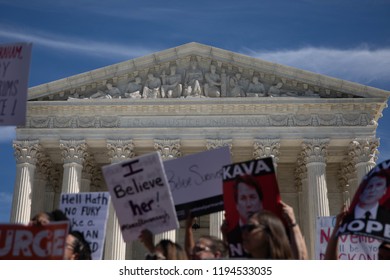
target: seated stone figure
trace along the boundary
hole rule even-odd
[[[213,64],[210,67],[210,72],[205,74],[206,84],[205,82],[204,88],[205,96],[208,97],[220,97],[221,95],[221,80],[220,75],[216,73],[216,68]]]
[[[182,86],[181,81],[182,83],[182,78],[181,74],[177,73],[176,72],[176,67],[171,65],[170,70],[170,75],[168,76],[165,75],[165,72],[163,72],[162,79],[163,82],[161,88],[161,95],[164,99],[164,97],[171,98],[177,98],[182,96]]]
[[[135,82],[130,82],[127,86],[125,93],[124,92],[125,97],[130,98],[140,98],[142,97],[141,93],[142,89],[141,79],[140,77],[136,77],[134,81]]]
[[[240,73],[236,73],[234,76],[230,77],[229,82],[230,90],[230,94],[229,92],[228,97],[245,97],[245,88],[246,88],[245,84],[245,80],[242,79]]]
[[[249,84],[246,95],[248,97],[262,97],[266,96],[266,94],[264,86],[259,80],[257,76],[255,76],[252,78],[252,82]]]
[[[143,92],[142,97],[145,98],[160,98],[161,96],[160,89],[161,85],[161,81],[160,78],[154,77],[155,76],[151,73],[149,73],[148,76],[148,78],[143,89]]]
[[[280,82],[275,85],[271,86],[268,91],[268,95],[271,97],[278,97],[283,96],[281,91],[282,85],[283,87],[283,83]]]
[[[184,96],[187,97],[199,97],[203,95],[202,92],[201,85],[203,82],[203,73],[197,66],[197,62],[195,61],[191,61],[191,68],[187,71],[185,79],[184,92]]]
[[[89,97],[92,99],[108,99],[117,98],[121,98],[121,94],[120,90],[116,87],[109,83],[107,83],[106,86],[107,89],[104,91],[99,91]]]

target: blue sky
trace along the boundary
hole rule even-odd
[[[105,1],[97,0],[0,0],[0,43],[19,42],[33,42],[33,47],[29,85],[34,86],[141,56],[191,42],[197,42],[283,64],[383,89],[390,90],[390,0],[292,0],[191,1],[162,1],[146,0],[140,1],[118,0]],[[15,135],[13,127],[0,127],[0,222],[8,222],[15,176],[15,162],[12,149],[12,140]],[[378,134],[381,140],[379,161],[390,159],[390,113],[387,108],[379,122]]]

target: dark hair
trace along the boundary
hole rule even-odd
[[[227,257],[228,253],[228,249],[226,243],[222,240],[214,236],[208,235],[203,235],[199,238],[210,240],[211,244],[211,246],[209,246],[212,253],[215,254],[220,251],[221,257]]]
[[[186,260],[187,258],[186,254],[182,247],[178,244],[167,239],[163,239],[156,245],[161,247],[162,253],[166,260]]]
[[[63,211],[59,209],[56,209],[51,212],[46,212],[46,213],[49,217],[50,221],[69,221],[68,217],[66,215]]]
[[[382,170],[371,172],[364,178],[366,182],[366,186],[370,180],[374,177],[380,177],[385,179],[386,181],[386,187],[388,188],[390,185],[390,177],[389,170],[385,169],[386,170],[382,169]]]
[[[40,212],[33,217],[30,221],[30,224],[37,226],[39,226],[43,225],[47,223],[54,222],[66,221],[68,222],[70,221],[69,220],[64,212],[58,209],[57,209],[50,212]],[[69,222],[69,228],[68,231],[71,231],[71,226]]]
[[[83,233],[79,231],[71,231],[69,234],[76,238],[75,239],[72,244],[74,253],[77,254],[77,259],[80,260],[90,260],[92,259],[91,254],[91,250],[89,244],[85,239]]]
[[[236,204],[238,200],[238,185],[241,183],[243,183],[255,189],[260,201],[264,200],[263,199],[263,195],[258,182],[254,177],[249,175],[244,175],[246,176],[238,176],[235,178],[234,189],[234,197]]]
[[[290,246],[288,237],[286,233],[285,228],[282,221],[274,213],[264,210],[251,216],[256,219],[260,226],[261,226],[265,229],[260,233],[265,235],[263,244],[259,244],[258,250],[262,250],[266,259],[293,259],[292,251]]]

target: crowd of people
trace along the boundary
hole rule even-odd
[[[170,240],[164,239],[154,245],[154,237],[151,231],[144,229],[139,236],[139,240],[144,246],[148,252],[144,259],[163,260],[193,260],[239,258],[244,259],[287,259],[304,260],[309,258],[307,248],[292,207],[282,201],[277,202],[276,209],[270,211],[264,208],[264,196],[257,182],[246,175],[246,177],[238,177],[233,187],[235,210],[238,216],[237,221],[234,225],[230,224],[225,220],[220,227],[223,236],[221,239],[214,236],[206,235],[201,236],[195,241],[194,236],[194,219],[189,209],[184,230],[185,234],[184,246]],[[336,218],[336,222],[326,248],[325,259],[330,260],[338,259],[338,247],[340,228],[347,222],[374,219],[379,222],[383,219],[386,224],[390,216],[388,210],[379,205],[379,200],[386,194],[389,179],[386,173],[376,173],[372,176],[367,178],[364,187],[357,194],[355,204],[357,204],[348,211],[345,204]],[[70,228],[66,238],[64,260],[91,260],[91,249],[83,234]],[[44,226],[52,222],[69,221],[65,214],[60,210],[55,210],[51,212],[42,212],[34,216],[29,223],[30,226]],[[378,259],[390,259],[390,242],[383,241],[378,248]]]
[[[79,231],[74,230],[70,227],[67,235],[65,241],[64,260],[92,260],[91,249],[89,244],[86,240],[83,233]],[[51,212],[41,212],[34,216],[29,223],[30,226],[43,226],[53,222],[70,221],[62,210],[57,209]]]

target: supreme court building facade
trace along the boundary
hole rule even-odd
[[[342,204],[349,201],[361,179],[375,164],[379,141],[376,137],[376,131],[382,111],[386,106],[390,92],[273,63],[197,43],[191,43],[35,87],[29,89],[26,126],[18,127],[14,147],[17,164],[17,171],[11,217],[11,222],[26,223],[36,212],[53,210],[58,207],[60,193],[107,191],[101,170],[102,166],[158,150],[164,159],[175,158],[223,146],[229,146],[234,163],[269,156],[274,158],[282,200],[293,207],[312,257],[314,252],[316,216],[336,215]],[[111,205],[108,221],[104,254],[104,259],[143,259],[144,250],[138,241],[128,244],[123,242],[115,212]],[[221,236],[219,228],[223,218],[223,212],[197,219],[201,228],[194,233]],[[183,230],[176,230],[159,235],[155,238],[169,238],[183,244]]]

